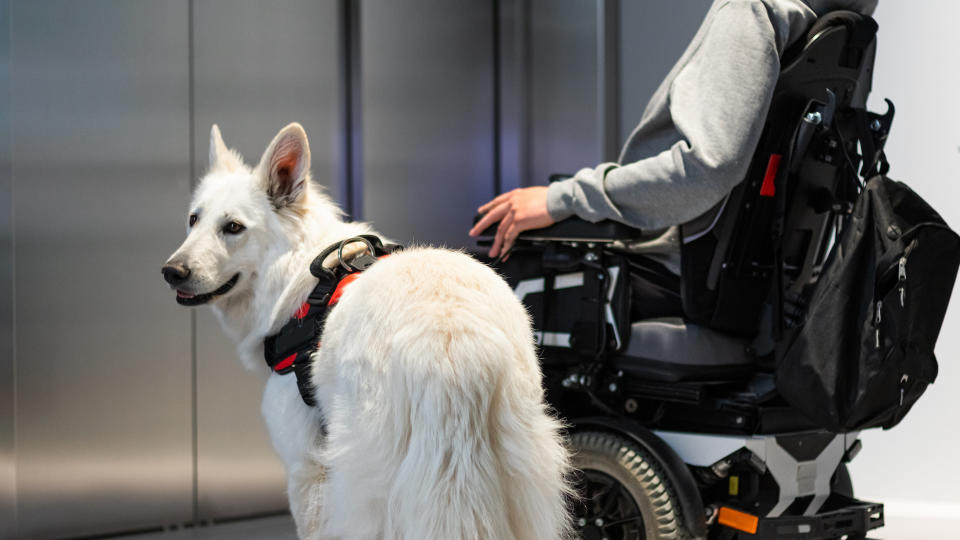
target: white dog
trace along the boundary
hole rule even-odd
[[[546,410],[528,316],[508,285],[490,269],[462,253],[428,248],[410,248],[379,261],[352,283],[329,314],[312,370],[319,408],[308,407],[300,397],[294,375],[269,375],[262,407],[274,447],[286,464],[291,509],[301,538],[549,540],[567,535],[568,456],[558,432],[560,425]],[[190,208],[188,236],[164,267],[164,276],[175,290],[179,304],[210,304],[249,369],[263,365],[263,342],[289,320],[316,284],[308,265],[326,246],[371,230],[364,224],[343,222],[341,213],[309,178],[310,153],[304,129],[294,122],[279,132],[253,170],[225,145],[216,126],[211,129],[209,171],[196,188]]]

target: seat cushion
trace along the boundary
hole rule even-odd
[[[670,382],[686,380],[707,380],[721,378],[739,378],[750,375],[754,370],[756,359],[750,352],[748,341],[697,325],[688,323],[677,316],[639,321],[632,324],[628,346],[614,361],[615,366],[627,373],[655,380]]]

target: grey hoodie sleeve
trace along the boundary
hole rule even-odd
[[[668,106],[679,140],[661,153],[628,164],[604,163],[594,168],[581,169],[573,178],[551,184],[548,190],[548,211],[553,219],[560,220],[575,215],[590,221],[610,219],[646,230],[659,229],[688,221],[702,214],[721,199],[743,178],[759,138],[779,72],[779,61],[777,36],[768,11],[760,1],[732,0],[716,9],[702,40],[674,78],[667,94]]]

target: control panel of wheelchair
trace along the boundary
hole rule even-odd
[[[610,220],[605,220],[598,222],[591,222],[574,217],[563,220],[545,228],[523,231],[518,236],[519,242],[530,241],[587,242],[608,244],[620,241],[626,241],[639,238],[643,232],[638,229]],[[489,245],[496,234],[498,224],[493,224],[479,234],[479,245]],[[474,224],[481,219],[482,214],[474,217]]]

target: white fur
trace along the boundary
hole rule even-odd
[[[286,464],[291,509],[302,539],[457,539],[524,540],[564,538],[567,534],[568,455],[560,440],[559,423],[547,412],[528,316],[505,282],[490,269],[462,253],[416,246],[378,262],[351,284],[329,316],[312,371],[320,408],[308,408],[300,399],[294,375],[269,375],[262,408],[275,449]],[[237,342],[240,358],[250,369],[263,364],[263,339],[280,329],[316,284],[307,267],[314,256],[330,243],[371,231],[366,224],[343,222],[340,212],[309,179],[309,147],[303,128],[292,123],[278,134],[253,170],[225,145],[216,126],[211,130],[210,169],[195,191],[190,211],[199,217],[170,261],[190,268],[190,278],[180,289],[196,294],[213,291],[239,272],[237,286],[210,304],[229,335]],[[247,228],[239,235],[224,234],[222,226],[233,219]],[[329,435],[324,439],[320,427],[325,421]]]

